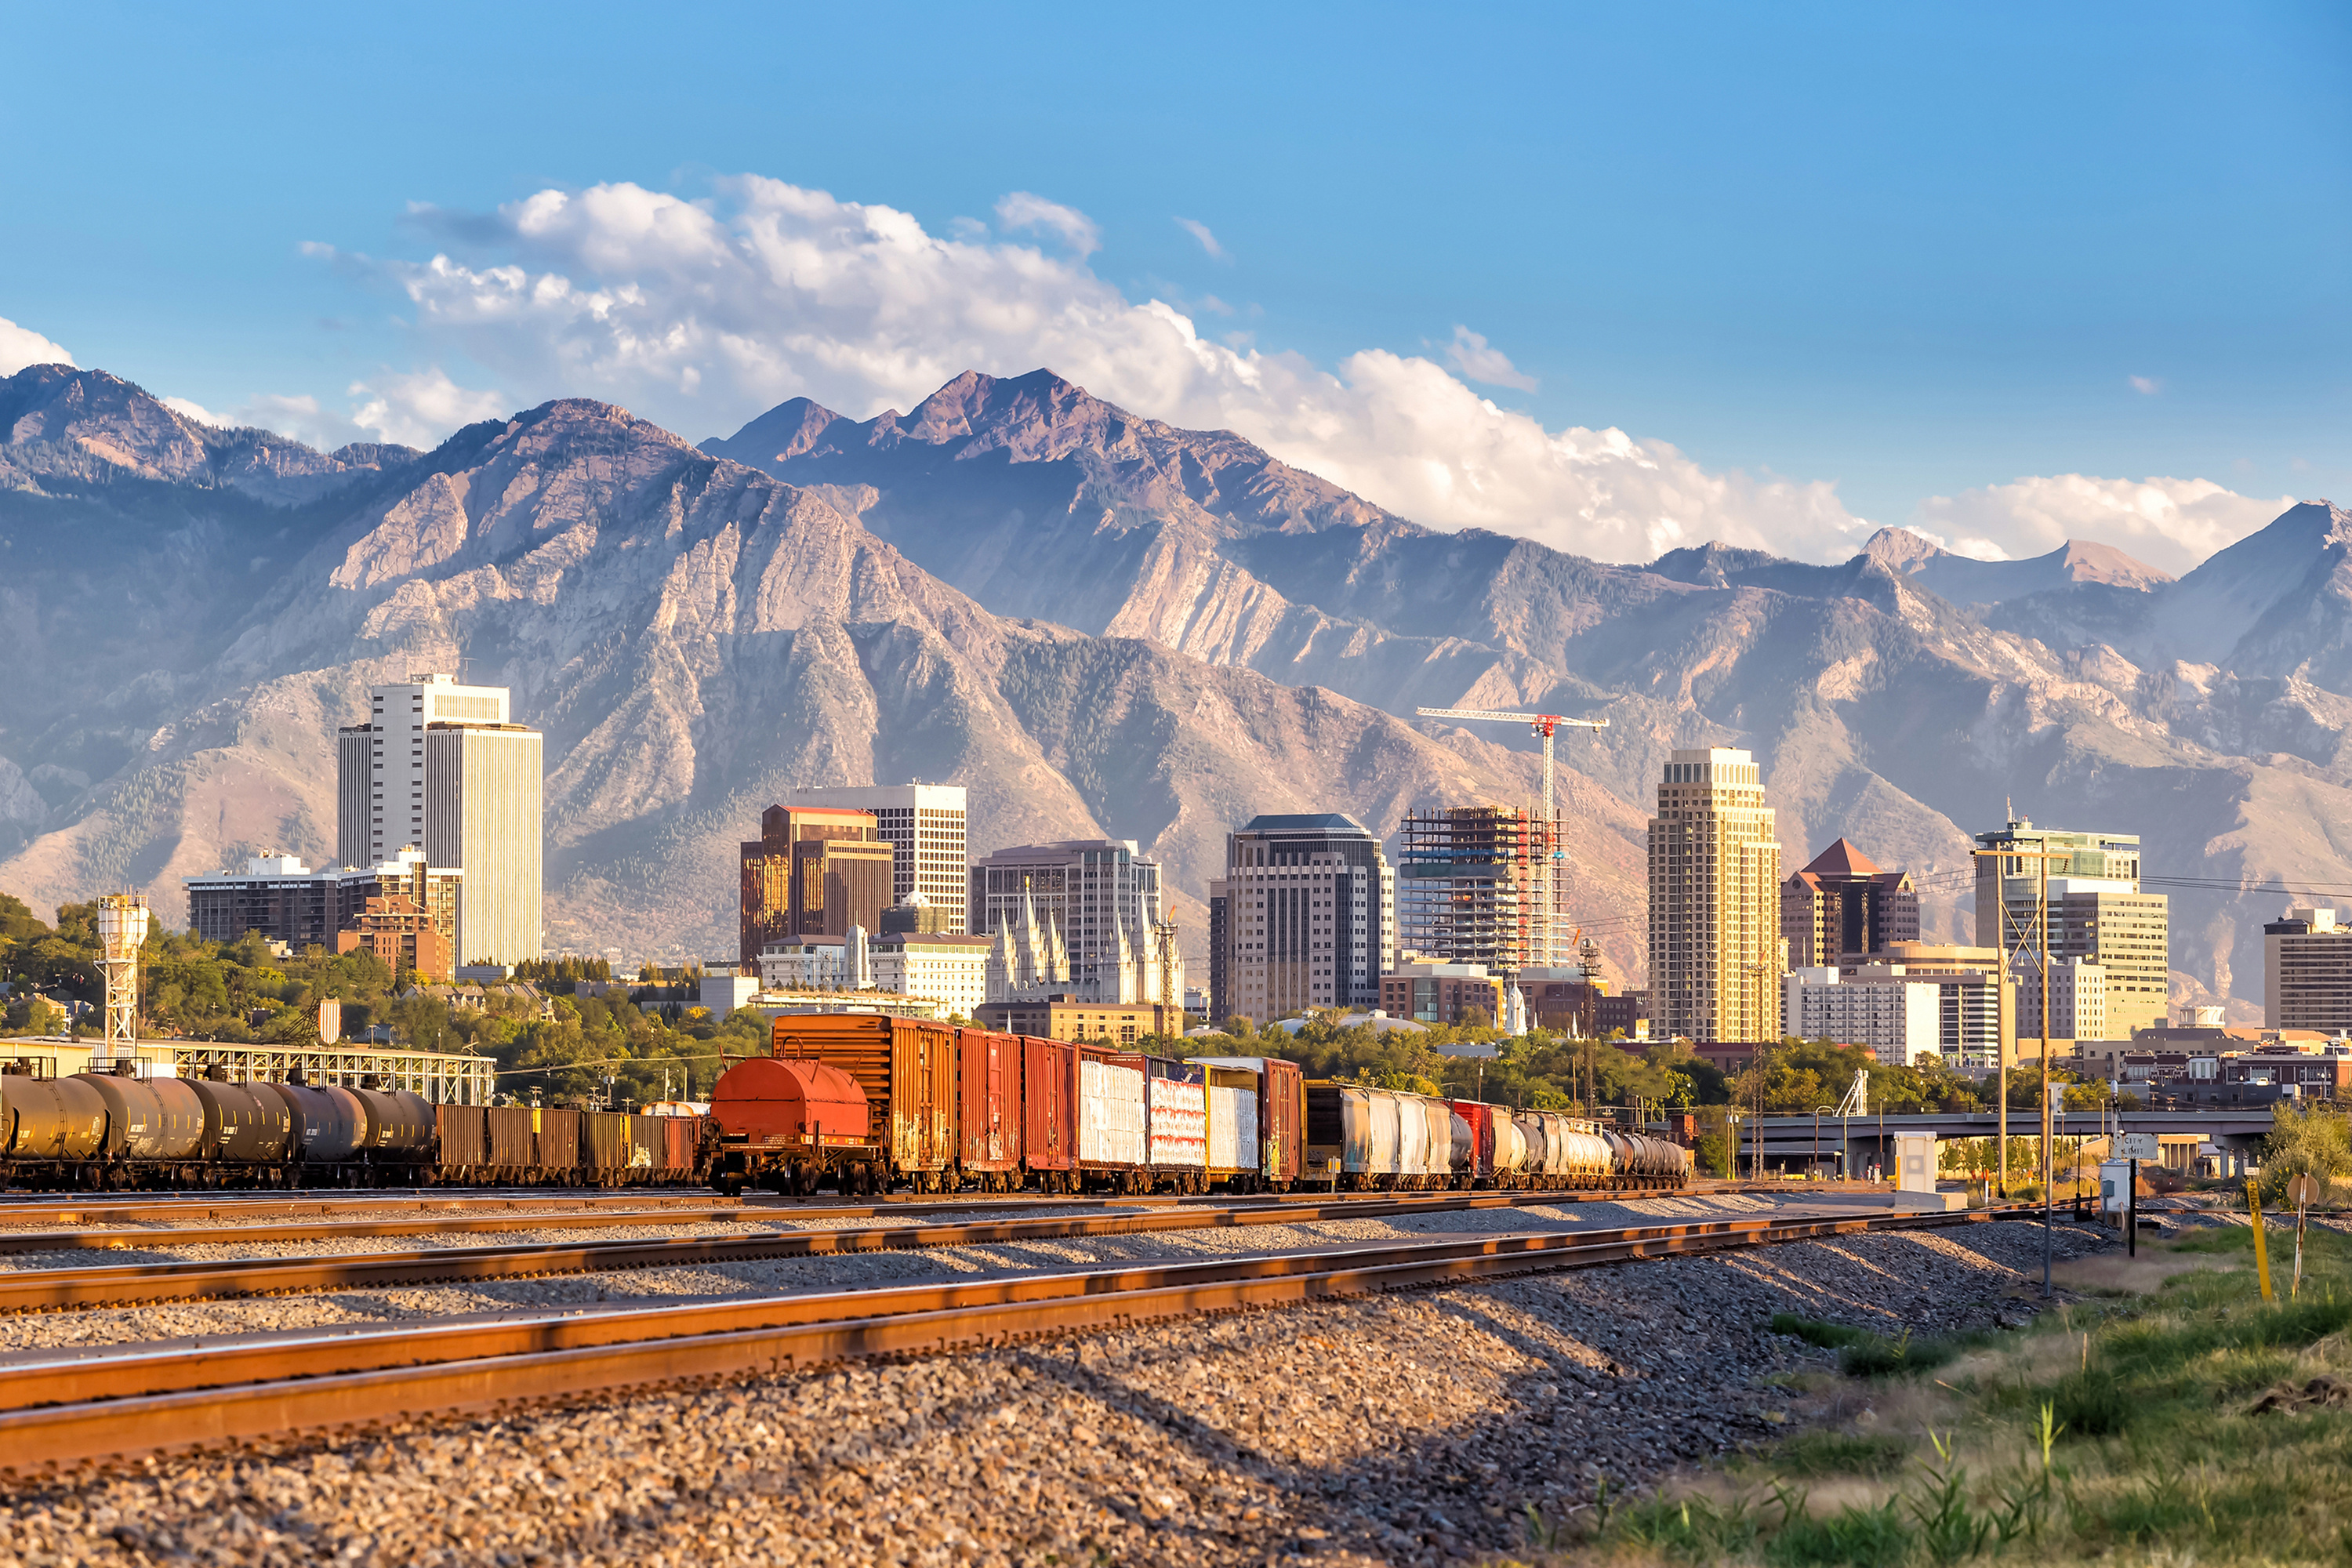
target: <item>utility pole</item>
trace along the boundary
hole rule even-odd
[[[2053,1289],[2052,1226],[2054,1222],[2049,1022],[2049,952],[2048,867],[2053,859],[2072,861],[2072,852],[2028,851],[2011,848],[1972,851],[1974,858],[2001,860],[2033,860],[2036,865],[2036,951],[2039,996],[2040,1113],[2040,1163],[2044,1194],[2043,1297],[2051,1296]],[[2000,1077],[2000,1131],[1998,1162],[2000,1195],[2006,1197],[2008,1112],[2007,1064],[2003,1061]],[[2001,931],[2006,938],[2011,929],[2003,868],[1996,867],[1995,891],[2001,907]],[[2010,966],[2007,955],[2003,959],[2004,981]]]

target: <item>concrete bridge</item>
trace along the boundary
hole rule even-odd
[[[1865,1117],[1769,1115],[1761,1119],[1762,1156],[1767,1168],[1805,1168],[1815,1163],[1856,1173],[1871,1164],[1893,1170],[1895,1135],[1906,1132],[1932,1132],[1944,1142],[1994,1137],[2000,1119],[1997,1112],[1875,1114]],[[2156,1134],[2166,1148],[2168,1163],[2177,1163],[2208,1142],[2233,1154],[2251,1154],[2273,1124],[2270,1106],[2115,1112],[2073,1111],[2053,1117],[2053,1139],[2095,1139],[2118,1131]],[[2007,1122],[2011,1138],[2038,1138],[2042,1128],[2039,1110],[2011,1110]],[[1744,1172],[1756,1145],[1756,1118],[1742,1118],[1738,1124],[1739,1169]]]

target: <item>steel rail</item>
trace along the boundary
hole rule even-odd
[[[1696,1222],[1622,1232],[1552,1232],[1352,1247],[950,1283],[468,1324],[401,1325],[341,1335],[301,1331],[204,1349],[149,1345],[131,1353],[11,1355],[0,1374],[0,1468],[24,1471],[320,1427],[343,1427],[735,1375],[774,1375],[850,1358],[997,1345],[1040,1334],[1252,1308],[1273,1308],[1377,1291],[1888,1230],[1939,1227],[2002,1218],[1999,1210]]]
[[[522,1209],[501,1203],[510,1212],[479,1215],[463,1211],[402,1219],[320,1219],[309,1224],[184,1225],[161,1228],[80,1229],[0,1232],[0,1256],[56,1251],[113,1250],[240,1243],[274,1243],[367,1237],[576,1228],[668,1222],[708,1223],[727,1220],[835,1219],[908,1215],[1006,1213],[1043,1208],[1133,1212],[1160,1209],[1187,1212],[1202,1208],[1298,1208],[1298,1201],[1247,1194],[1216,1199],[1159,1197],[1076,1198],[978,1196],[911,1204],[870,1204],[787,1206],[714,1198],[706,1203],[619,1208],[603,1206]],[[1336,1201],[1448,1207],[1468,1198],[1496,1197],[1496,1194],[1441,1189],[1424,1193],[1347,1194],[1314,1200],[1321,1205]],[[1562,1203],[1676,1195],[1673,1190],[1612,1190],[1541,1194]],[[99,1211],[67,1211],[67,1221],[99,1217]]]
[[[833,1230],[778,1230],[742,1235],[574,1242],[248,1259],[171,1261],[0,1272],[0,1314],[163,1301],[668,1267],[878,1251],[1382,1217],[1562,1203],[1566,1194],[1509,1192],[1458,1194],[1401,1202],[1349,1199],[1311,1206],[1246,1205]]]

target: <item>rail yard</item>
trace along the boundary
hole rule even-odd
[[[2042,1238],[2036,1222],[1871,1190],[1695,1181],[1687,1151],[1635,1129],[1298,1076],[1290,1064],[1253,1057],[1188,1061],[885,1019],[778,1020],[772,1054],[739,1062],[693,1118],[412,1103],[402,1092],[289,1085],[10,1079],[9,1172],[22,1190],[0,1198],[0,1459],[16,1489],[0,1517],[0,1562],[230,1560],[1078,1563],[1465,1561],[1545,1537],[1609,1493],[1773,1429],[1776,1309],[1921,1331],[1987,1321]],[[2101,1245],[2067,1227],[2062,1251]]]

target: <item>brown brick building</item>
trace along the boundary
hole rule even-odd
[[[879,837],[877,820],[871,813],[828,807],[785,807],[778,804],[762,814],[761,838],[740,844],[740,962],[756,974],[763,944],[800,938],[845,936],[853,923],[874,934],[880,930],[882,910],[894,903],[894,847]]]

